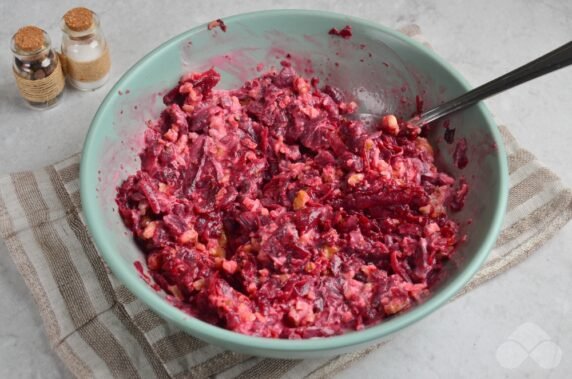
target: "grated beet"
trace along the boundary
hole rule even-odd
[[[300,338],[323,337],[361,329],[407,309],[425,298],[461,239],[457,223],[449,219],[445,209],[460,210],[469,189],[463,180],[456,188],[454,179],[435,168],[433,150],[415,127],[399,122],[392,116],[386,116],[376,130],[368,130],[362,122],[346,117],[356,109],[356,104],[345,100],[340,90],[327,85],[320,91],[316,83],[298,76],[289,65],[277,72],[269,72],[235,90],[214,90],[221,76],[213,70],[183,75],[178,85],[163,98],[166,107],[160,118],[147,124],[141,170],[124,181],[117,191],[118,212],[146,255],[151,276],[172,298],[174,303],[188,313],[216,325],[245,334],[278,338]]]

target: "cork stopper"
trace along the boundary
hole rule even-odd
[[[13,38],[14,44],[16,48],[22,51],[29,52],[33,52],[39,50],[44,46],[45,42],[44,31],[36,26],[26,26],[19,29],[16,33]]]
[[[78,7],[70,10],[64,15],[64,21],[66,26],[71,30],[77,32],[85,31],[92,27],[94,21],[93,18],[93,12],[86,8],[82,7]]]

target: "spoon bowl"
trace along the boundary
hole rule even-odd
[[[488,82],[470,91],[411,118],[407,123],[420,127],[439,119],[461,110],[489,97],[541,76],[562,68],[572,64],[572,41],[502,76]],[[356,117],[368,125],[372,124],[381,116],[369,113],[360,113]],[[388,106],[383,114],[393,114]]]

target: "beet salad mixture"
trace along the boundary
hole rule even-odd
[[[403,311],[422,301],[442,273],[442,267],[465,237],[459,234],[459,225],[450,219],[447,212],[461,209],[468,186],[439,171],[434,164],[434,152],[426,139],[419,136],[419,129],[386,115],[372,131],[350,117],[357,105],[345,98],[340,90],[299,76],[288,64],[279,71],[271,71],[233,90],[214,90],[220,76],[215,70],[186,74],[164,98],[166,108],[158,120],[148,122],[140,169],[118,188],[117,199],[120,215],[146,256],[148,268],[155,282],[168,293],[172,303],[195,317],[233,331],[256,336],[293,339],[337,335],[349,330],[358,330]]]

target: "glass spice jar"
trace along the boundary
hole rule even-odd
[[[46,32],[36,26],[27,26],[18,30],[11,39],[11,49],[14,56],[13,71],[20,94],[33,109],[47,109],[56,105],[62,98],[65,85],[65,80],[58,55],[51,47],[51,40]]]
[[[80,90],[87,91],[96,89],[104,85],[108,81],[111,64],[108,46],[101,29],[99,19],[97,14],[86,8],[80,7],[69,10],[63,17],[61,23],[61,28],[63,32],[61,50],[64,61],[65,70],[71,85]]]

